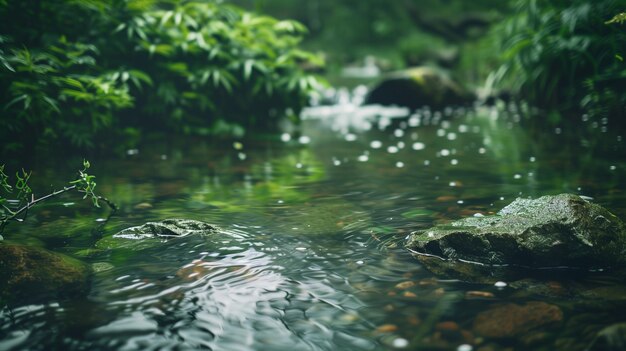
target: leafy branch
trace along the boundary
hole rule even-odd
[[[78,171],[78,177],[76,180],[69,182],[70,186],[65,186],[61,189],[36,199],[28,183],[30,179],[31,173],[23,170],[16,172],[16,180],[15,185],[9,185],[9,178],[4,172],[4,165],[0,165],[0,183],[3,193],[0,193],[0,234],[10,221],[23,222],[27,216],[29,209],[39,203],[67,192],[75,190],[83,195],[83,199],[90,198],[94,206],[100,208],[99,201],[105,202],[115,213],[117,206],[105,197],[98,195],[94,192],[96,185],[95,176],[88,174],[87,171],[90,167],[90,162],[85,160],[83,163],[83,169]],[[10,196],[17,190],[16,195],[11,199],[4,196]]]
[[[612,19],[604,23],[609,24],[613,24],[617,23],[622,24],[625,22],[626,22],[626,13],[620,13],[616,15],[612,18]]]

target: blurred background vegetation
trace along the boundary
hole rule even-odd
[[[205,135],[224,134],[240,136],[246,131],[273,128],[285,117],[297,120],[298,113],[308,103],[310,95],[322,87],[320,74],[336,85],[346,83],[341,74],[348,67],[374,66],[383,72],[424,65],[435,66],[449,71],[458,81],[484,98],[493,97],[525,101],[548,112],[541,117],[558,124],[585,114],[614,126],[623,126],[626,106],[626,28],[621,15],[626,9],[626,0],[472,0],[400,0],[396,1],[320,0],[233,0],[229,1],[173,0],[38,0],[28,1],[0,0],[0,137],[3,141],[3,154],[40,146],[67,145],[83,150],[106,150],[117,145],[132,146],[148,131],[163,131]]]

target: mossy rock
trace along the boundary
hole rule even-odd
[[[394,73],[373,88],[366,99],[366,104],[395,105],[416,109],[426,106],[437,109],[447,106],[462,105],[470,103],[475,99],[474,95],[468,92],[446,75],[443,71],[429,67],[418,67]]]
[[[79,296],[87,292],[90,273],[89,267],[82,262],[73,258],[41,248],[5,243],[0,243],[0,296],[4,301],[17,302],[29,302],[41,300],[47,297],[64,298]]]
[[[590,268],[620,266],[626,263],[626,227],[621,220],[604,208],[571,194],[563,194],[554,196],[545,196],[534,200],[526,199],[518,199],[492,216],[466,218],[451,223],[412,233],[406,246],[416,254],[419,259],[422,253],[454,262],[473,262],[484,265],[506,266],[510,265],[535,268],[552,267],[563,267]],[[454,269],[454,265],[446,264],[447,268]],[[425,262],[433,259],[420,259]]]
[[[143,225],[128,228],[110,236],[106,236],[96,243],[96,249],[106,250],[111,249],[124,249],[136,251],[157,247],[162,243],[173,239],[185,237],[189,235],[210,235],[218,232],[218,228],[210,224],[199,221],[184,219],[167,219],[159,222],[149,222]]]

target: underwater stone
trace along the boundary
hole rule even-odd
[[[78,296],[87,292],[90,271],[87,265],[73,258],[37,247],[18,245],[3,243],[0,247],[0,300],[9,301],[13,303],[39,301],[51,296],[58,298]]]
[[[481,270],[485,271],[495,266],[512,265],[535,268],[564,266],[581,268],[604,267],[626,263],[626,227],[622,221],[603,207],[588,202],[578,196],[570,194],[561,194],[554,196],[544,196],[535,200],[519,198],[493,216],[465,218],[451,223],[411,233],[406,246],[415,253],[418,259],[426,263],[436,262],[439,266],[445,263],[445,270],[454,270],[457,262],[471,262],[483,264]]]
[[[619,323],[607,327],[603,329],[599,332],[594,340],[591,344],[587,349],[589,351],[615,351],[626,350],[626,323]]]
[[[512,304],[513,303],[499,305],[478,314],[474,321],[473,328],[474,332],[482,336],[492,338],[509,338],[522,336],[533,330],[545,330],[551,326],[555,326],[562,322],[563,318],[563,313],[559,307],[542,302],[532,301],[524,305]]]

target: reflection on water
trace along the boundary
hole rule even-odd
[[[118,203],[121,209],[102,230],[96,228],[98,213],[74,199],[60,199],[67,205],[36,208],[26,224],[10,226],[5,236],[10,240],[37,245],[79,257],[95,267],[90,293],[84,299],[12,306],[0,312],[0,349],[63,350],[104,349],[129,350],[205,349],[220,350],[373,350],[386,349],[499,350],[508,349],[583,350],[599,330],[623,318],[616,313],[626,305],[626,286],[608,273],[566,275],[547,273],[538,278],[496,285],[457,281],[434,276],[417,263],[401,245],[411,231],[460,217],[493,213],[517,197],[570,192],[589,196],[623,217],[626,211],[622,136],[596,127],[583,136],[548,130],[531,136],[519,126],[521,110],[516,107],[468,109],[420,110],[406,117],[406,111],[376,107],[359,108],[349,105],[307,111],[305,124],[282,135],[225,142],[171,140],[143,147],[121,159],[92,160],[101,192]],[[193,236],[170,240],[142,250],[86,250],[102,237],[127,227],[165,218],[188,218],[211,222],[223,228],[219,234],[205,237]],[[564,320],[509,340],[479,335],[476,315],[507,303],[523,304],[542,300],[563,310]],[[35,172],[54,180],[55,165],[43,163]]]

